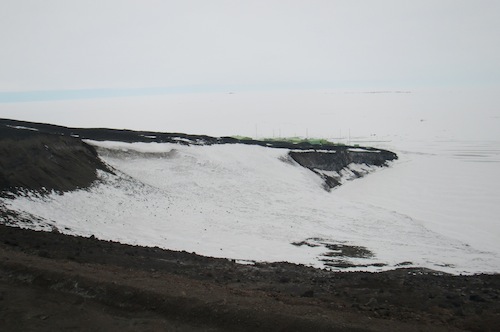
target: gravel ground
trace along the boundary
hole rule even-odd
[[[205,257],[190,253],[126,245],[89,238],[75,237],[57,233],[39,232],[0,225],[0,324],[5,331],[51,331],[56,330],[89,331],[137,331],[253,331],[257,330],[276,331],[383,331],[448,331],[453,330],[496,331],[500,323],[500,275],[453,276],[421,269],[402,269],[380,273],[334,272],[286,263],[243,265],[228,260]]]

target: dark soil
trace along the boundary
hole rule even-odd
[[[9,127],[3,127],[0,132],[0,192],[9,192],[14,193],[28,189],[40,192],[49,192],[53,190],[60,192],[89,187],[97,178],[97,169],[112,172],[99,158],[94,148],[77,138],[53,134],[39,133],[34,131],[14,129]]]
[[[423,269],[402,269],[380,273],[344,273],[322,270],[286,263],[243,265],[228,260],[205,257],[189,253],[126,245],[89,238],[68,236],[58,233],[38,232],[0,225],[0,325],[4,331],[50,331],[68,329],[82,331],[144,330],[155,331],[337,331],[447,331],[451,330],[496,331],[500,323],[500,275],[453,276]]]

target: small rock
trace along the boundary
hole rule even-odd
[[[364,305],[366,306],[373,307],[377,305],[378,305],[378,303],[377,299],[373,298],[369,298],[371,299]]]
[[[314,291],[312,290],[308,290],[304,292],[301,296],[302,297],[314,297]]]
[[[50,258],[50,255],[48,251],[44,250],[40,250],[38,253],[38,256],[41,257],[46,258]]]
[[[279,282],[282,283],[289,283],[291,281],[289,277],[283,276],[281,278],[280,276]]]
[[[381,309],[376,309],[375,313],[380,317],[389,317],[390,315],[390,311],[388,309],[384,308],[379,308]]]
[[[476,294],[472,294],[472,296],[471,294],[469,298],[471,301],[480,302],[486,302],[486,300],[482,297],[481,296]]]

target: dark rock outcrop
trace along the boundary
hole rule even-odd
[[[310,151],[294,150],[289,152],[290,157],[299,164],[304,167],[309,169],[324,180],[323,188],[328,191],[340,185],[339,177],[335,177],[320,171],[335,172],[340,172],[351,164],[363,164],[369,166],[387,166],[387,161],[397,160],[397,155],[390,151],[371,148],[365,148],[342,146],[336,146],[334,150],[318,150]],[[356,177],[362,177],[364,174],[351,169],[350,172]]]
[[[5,127],[1,129],[0,140],[0,192],[14,192],[25,189],[43,192],[55,191],[62,192],[88,187],[91,183],[97,179],[97,169],[112,172],[99,158],[95,149],[91,146],[74,137],[43,133],[27,130],[22,130],[14,128]]]
[[[397,155],[389,151],[373,149],[351,149],[348,147],[339,147],[334,151],[325,152],[319,151],[291,151],[289,154],[294,160],[302,166],[311,169],[316,169],[339,172],[351,163],[378,166],[385,166],[388,161],[397,159]]]

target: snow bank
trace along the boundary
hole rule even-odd
[[[376,196],[376,192],[392,192],[387,188],[406,177],[411,177],[408,185],[415,186],[421,179],[397,174],[404,171],[407,160],[400,161],[393,167],[379,171],[363,179],[354,181],[329,194],[321,188],[321,179],[312,172],[296,164],[281,161],[289,150],[245,145],[186,146],[177,144],[102,142],[87,141],[99,148],[105,161],[119,171],[116,176],[100,172],[102,182],[87,190],[81,190],[46,198],[22,197],[7,202],[10,208],[42,217],[47,224],[53,224],[66,233],[90,236],[123,242],[193,252],[204,255],[248,261],[286,261],[320,267],[331,267],[331,260],[344,261],[357,266],[348,269],[373,271],[394,268],[403,262],[454,273],[496,272],[500,264],[500,255],[491,247],[478,247],[452,232],[446,232],[428,221],[389,204],[395,201],[394,194],[412,201],[411,194],[402,192]],[[373,254],[362,257],[335,257],[331,248],[339,246],[364,248]],[[352,170],[363,171],[359,165]],[[296,245],[302,242],[309,245]]]

